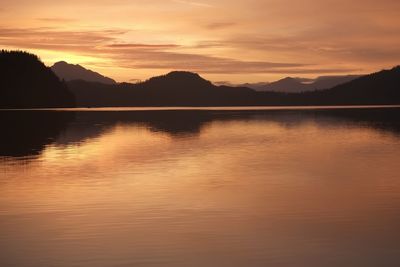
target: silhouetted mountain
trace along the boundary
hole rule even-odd
[[[400,104],[399,88],[400,84],[398,67],[391,70],[364,76],[333,88],[326,90],[298,93],[260,92],[244,87],[217,86],[202,78],[198,74],[186,72],[172,72],[166,75],[152,78],[142,83],[136,84],[125,83],[113,85],[107,85],[99,83],[93,83],[82,81],[72,81],[67,84],[75,95],[79,106],[101,107],[124,106],[243,106],[280,105],[338,105],[377,104]],[[293,79],[286,79],[287,84],[293,83]]]
[[[266,91],[281,92],[285,92],[289,93],[294,92],[299,92],[306,91],[308,86],[306,86],[308,85],[303,83],[302,79],[298,78],[295,78],[287,77],[285,78],[275,82],[270,83],[262,87],[263,88],[258,88],[259,91]]]
[[[107,84],[115,84],[116,82],[112,79],[104,76],[98,73],[85,68],[79,65],[70,64],[64,61],[61,61],[56,63],[51,67],[55,74],[61,79],[66,81],[77,80],[81,80],[93,82],[97,82]]]
[[[363,76],[364,75],[348,75],[344,76],[323,76],[319,77],[309,84],[310,91],[315,90],[329,89],[339,85],[342,84],[349,82]]]
[[[169,94],[173,93],[177,93],[182,94],[191,93],[199,91],[202,92],[215,89],[215,86],[211,82],[204,79],[195,73],[180,71],[174,71],[165,75],[151,78],[147,81],[141,85],[148,90],[165,92]]]
[[[366,105],[373,104],[377,105],[382,104],[400,104],[400,65],[390,70],[385,70],[358,78],[347,83],[339,85],[328,90],[320,90],[320,91],[298,94],[300,101],[312,104],[333,105]]]
[[[226,82],[226,84],[218,84],[221,85],[234,86],[243,87],[247,87],[258,91],[262,90],[262,88],[270,84],[269,82],[265,82],[251,83],[246,83],[237,85],[230,83]]]
[[[25,52],[15,51],[8,51],[2,50],[0,53],[0,108],[32,108],[55,107],[71,107],[75,104],[73,95],[68,89],[65,83],[60,81],[58,77],[52,72],[52,70],[44,65],[37,56]]]
[[[360,77],[349,82],[333,87],[332,89],[298,93],[286,93],[270,91],[262,92],[245,87],[217,86],[206,80],[195,73],[179,71],[175,71],[166,75],[155,77],[141,83],[132,84],[128,83],[112,84],[75,80],[65,83],[60,81],[57,76],[34,55],[23,52],[15,52],[1,51],[0,56],[0,108],[35,108],[58,107],[73,107],[75,98],[79,107],[158,106],[251,106],[276,105],[349,105],[400,104],[400,67],[395,68]],[[301,83],[303,87],[308,86],[302,78],[286,78],[276,83],[267,85],[276,90]],[[325,87],[335,83],[345,77],[320,77],[312,84]],[[353,76],[348,76],[344,79],[353,79]]]
[[[70,89],[76,95],[79,106],[150,106],[211,106],[244,105],[248,105],[254,102],[256,95],[255,91],[248,88],[244,88],[221,86],[216,86],[194,73],[176,71],[162,76],[152,78],[142,83],[135,84],[123,83],[115,85],[107,85],[99,83],[93,83],[82,81],[72,81],[68,83]]]
[[[295,78],[289,77],[276,81],[277,82],[265,83],[244,84],[241,86],[244,86],[260,91],[283,92],[286,93],[294,93],[327,89],[329,89],[333,87],[350,81],[360,77],[360,75],[349,75],[345,76],[321,76],[314,80],[305,78]]]

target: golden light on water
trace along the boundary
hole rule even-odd
[[[113,196],[123,197],[126,201],[143,205],[175,205],[179,203],[189,208],[201,203],[193,203],[202,191],[212,189],[204,203],[211,201],[215,206],[227,202],[244,203],[255,197],[254,193],[260,181],[252,180],[261,175],[271,184],[261,191],[288,201],[292,196],[286,194],[280,186],[284,183],[289,183],[291,187],[301,186],[298,182],[320,186],[315,179],[320,175],[327,179],[335,179],[337,171],[336,166],[339,161],[344,163],[355,156],[351,153],[360,153],[364,150],[378,150],[383,140],[391,140],[390,136],[385,136],[367,129],[349,127],[345,132],[327,128],[321,129],[312,123],[302,125],[301,130],[304,136],[298,136],[291,127],[287,127],[274,123],[227,123],[210,124],[199,136],[175,137],[159,132],[152,132],[145,128],[131,125],[119,126],[105,130],[102,134],[75,144],[64,145],[56,144],[48,146],[38,160],[26,164],[24,168],[8,168],[7,175],[12,182],[3,181],[2,191],[2,203],[31,203],[28,208],[40,213],[50,208],[55,210],[92,203],[113,201]],[[354,160],[353,165],[344,167],[344,171],[352,184],[355,178],[351,174],[361,171],[363,167],[371,162],[362,162]],[[231,192],[232,188],[249,182],[256,187],[249,186],[249,195]],[[378,177],[382,169],[369,167],[367,176]],[[388,162],[382,158],[390,169],[396,168],[396,161]],[[372,189],[384,180],[377,180],[368,186],[368,190]],[[288,172],[273,173],[275,169],[285,168],[287,166]],[[346,144],[347,157],[342,157],[344,146],[339,144]],[[328,187],[312,190],[316,192],[333,189]],[[384,163],[374,159],[373,166],[379,166]],[[259,158],[263,158],[266,166],[261,167]],[[248,136],[251,132],[253,141],[248,141]],[[251,149],[243,149],[243,142],[247,142],[246,147]],[[295,168],[296,174],[289,171]],[[240,162],[247,162],[243,167]],[[169,199],[168,194],[175,196]],[[161,195],[165,196],[161,199],[157,198]],[[23,191],[24,186],[29,192]]]
[[[325,265],[327,257],[342,265],[349,262],[371,261],[397,249],[400,199],[400,183],[398,179],[400,142],[397,130],[333,117],[306,116],[307,111],[265,113],[253,116],[235,113],[230,117],[216,111],[215,116],[221,119],[207,119],[188,125],[189,121],[177,121],[174,127],[164,128],[156,116],[147,114],[149,120],[132,121],[132,117],[125,114],[83,113],[56,138],[51,141],[37,154],[25,157],[1,158],[0,167],[0,201],[0,246],[4,252],[0,258],[1,263],[16,263],[20,266],[39,266],[43,261],[46,265],[75,266],[151,265],[161,263],[171,266],[208,266],[212,265],[242,267],[247,262],[258,262],[260,266],[277,262],[282,264]],[[17,257],[12,251],[25,251]],[[377,243],[385,249],[374,250]]]

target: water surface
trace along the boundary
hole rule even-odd
[[[370,108],[340,109],[262,110],[186,109],[67,111],[1,111],[0,158],[0,266],[14,267],[70,266],[85,267],[138,266],[205,266],[232,267],[241,266],[345,267],[400,266],[400,137],[399,108]]]

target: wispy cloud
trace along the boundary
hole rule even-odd
[[[168,45],[139,44],[127,44],[125,45],[106,45],[96,48],[97,52],[111,58],[121,66],[127,68],[158,69],[172,70],[176,69],[215,74],[220,73],[250,73],[277,72],[286,68],[302,67],[305,64],[291,63],[283,63],[259,61],[244,61],[208,55],[203,55],[183,52],[179,50],[184,46],[167,44]]]
[[[127,68],[156,69],[172,70],[177,69],[194,71],[204,73],[216,74],[221,73],[227,74],[242,73],[278,73],[282,72],[289,73],[306,73],[318,70],[302,69],[310,66],[306,64],[294,63],[286,63],[262,61],[252,61],[240,60],[210,55],[203,55],[184,52],[180,50],[186,47],[176,44],[164,44],[120,43],[120,37],[124,35],[127,31],[122,29],[116,29],[92,31],[64,31],[51,28],[30,28],[26,29],[16,28],[0,28],[0,44],[4,45],[15,46],[27,49],[43,49],[78,53],[85,56],[94,56],[99,57],[113,61],[115,66]],[[333,70],[324,70],[328,72]]]
[[[205,26],[206,29],[213,30],[219,30],[228,28],[233,27],[238,24],[234,22],[213,22],[215,23],[210,23],[206,25]]]
[[[118,48],[127,49],[125,48],[132,49],[169,49],[178,48],[182,46],[175,44],[150,44],[124,43],[115,43],[117,44],[112,44],[106,45],[103,47],[112,48]]]
[[[199,2],[192,1],[186,0],[173,0],[174,2],[182,4],[194,6],[200,7],[204,7],[208,8],[213,6],[210,4]]]
[[[400,1],[392,0],[324,0],[233,0],[92,0],[88,1],[74,0],[1,0],[0,46],[32,50],[43,55],[44,61],[51,62],[64,56],[78,63],[89,61],[102,65],[101,70],[120,80],[135,77],[143,78],[172,69],[185,69],[216,74],[206,76],[216,80],[230,80],[240,82],[277,79],[292,73],[309,73],[308,77],[326,73],[342,74],[353,69],[363,73],[400,64],[400,26],[399,19]]]
[[[122,30],[113,30],[115,29],[106,30],[84,31],[85,30],[73,31],[65,31],[54,28],[46,27],[42,27],[38,28],[0,28],[0,44],[30,49],[28,48],[32,48],[80,51],[84,51],[91,48],[115,41],[117,36],[122,35],[128,31]]]
[[[37,18],[36,20],[41,22],[50,23],[69,23],[77,21],[74,19],[68,18],[48,17],[46,18]]]

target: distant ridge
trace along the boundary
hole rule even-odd
[[[391,104],[396,105],[400,104],[400,65],[388,70],[383,70],[378,72],[363,76],[346,83],[338,85],[328,90],[322,90],[304,95],[314,99],[315,103],[342,105],[367,105],[371,104],[380,105],[387,105]]]
[[[128,83],[116,83],[108,84],[100,82],[91,82],[80,79],[67,82],[62,81],[34,55],[24,52],[2,50],[0,54],[0,108],[73,107],[76,99],[76,106],[81,107],[176,106],[257,106],[332,105],[400,105],[400,66],[363,76],[342,84],[337,85],[330,89],[291,93],[268,91],[259,91],[246,87],[228,86],[224,85],[218,86],[203,78],[199,74],[185,71],[174,71],[162,76],[154,77],[146,81],[134,84]],[[283,79],[287,83],[295,83],[294,79]],[[56,65],[71,65],[62,62]]]
[[[112,79],[78,65],[70,64],[64,61],[61,61],[54,64],[51,68],[58,77],[66,81],[78,80],[82,80],[92,82],[97,82],[107,84],[116,84],[116,81]]]
[[[390,70],[386,70],[357,78],[329,89],[295,93],[287,93],[268,91],[257,91],[247,87],[217,86],[195,73],[176,71],[160,76],[152,78],[144,82],[136,84],[125,83],[110,85],[80,81],[72,81],[68,83],[70,89],[75,95],[79,106],[107,107],[118,106],[246,106],[260,106],[305,105],[373,105],[400,104],[400,67],[396,67]]]
[[[338,85],[349,82],[362,76],[363,75],[346,75],[344,76],[322,76],[315,79],[299,78],[287,77],[283,79],[274,82],[268,83],[253,83],[255,84],[248,83],[242,85],[253,89],[259,91],[267,91],[289,93],[295,93],[327,89],[331,88]]]
[[[100,83],[88,82],[81,80],[76,80],[68,82],[68,86],[75,95],[80,106],[100,107],[105,106],[111,107],[116,106],[189,106],[248,105],[252,103],[255,91],[248,88],[221,86],[216,86],[196,73],[181,71],[174,71],[167,74],[151,78],[145,82],[135,84],[127,83],[108,85]]]

